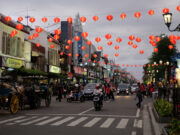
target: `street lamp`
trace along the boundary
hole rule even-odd
[[[158,62],[161,64],[164,62],[161,60]]]
[[[170,29],[170,26],[172,22],[172,13],[166,13],[164,14],[163,15],[163,16],[165,23],[168,28],[168,30],[172,32],[176,31],[180,32],[180,24],[173,30]]]

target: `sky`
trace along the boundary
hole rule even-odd
[[[79,12],[80,16],[84,16],[87,18],[87,22],[83,26],[83,30],[88,33],[88,39],[91,40],[96,47],[100,45],[103,47],[103,53],[109,55],[109,58],[114,59],[116,63],[121,65],[124,64],[134,65],[136,64],[140,65],[146,64],[154,49],[149,43],[149,36],[153,34],[153,35],[157,36],[161,34],[171,35],[172,34],[180,36],[180,33],[174,32],[175,33],[169,32],[164,22],[162,14],[162,10],[165,8],[169,8],[171,13],[173,13],[173,16],[171,28],[175,28],[180,22],[180,12],[177,11],[176,8],[180,4],[180,0],[50,0],[52,1],[46,0],[0,0],[0,13],[11,16],[15,20],[20,16],[25,17],[27,14],[36,18],[37,19],[36,23],[29,25],[33,27],[38,25],[44,27],[49,26],[53,24],[53,17],[59,17],[63,21],[70,17],[74,18]],[[140,37],[142,41],[139,43],[133,42],[139,46],[135,49],[131,46],[128,45],[129,37],[130,35],[134,35],[136,37]],[[143,73],[136,73],[136,71],[141,72],[144,70],[140,67],[136,68],[134,67],[132,68],[130,67],[126,70],[135,72],[133,74],[137,79],[141,80]],[[107,45],[107,39],[105,39],[105,35],[109,33],[113,37],[109,40],[114,43],[110,46]],[[47,24],[44,24],[40,21],[42,17],[47,17],[49,21]],[[113,15],[113,21],[106,21],[106,16],[110,14]],[[141,13],[141,17],[138,19],[134,17],[134,13],[138,11]],[[120,17],[120,13],[126,13],[126,17],[123,21]],[[94,22],[92,18],[95,15],[99,17],[99,21]],[[93,40],[97,37],[101,37],[101,42],[97,43]],[[154,10],[155,14],[151,17],[148,13],[149,10]],[[120,44],[116,42],[116,37],[121,37],[122,41]],[[120,48],[117,52],[114,48],[115,45],[119,45]],[[177,48],[180,49],[180,40],[177,43]],[[144,50],[144,54],[139,54],[139,50]],[[119,53],[118,57],[113,56],[115,53]],[[46,30],[52,31],[51,26]],[[26,24],[26,21],[22,22]]]

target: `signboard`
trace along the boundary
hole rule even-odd
[[[7,58],[6,61],[6,67],[17,68],[21,68],[23,65],[23,61],[10,58]]]
[[[58,67],[50,65],[49,68],[49,72],[54,73],[60,73],[61,72],[60,67]]]

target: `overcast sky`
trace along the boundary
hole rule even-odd
[[[40,25],[43,27],[53,24],[52,23],[53,18],[57,16],[62,20],[66,20],[67,17],[72,17],[74,18],[77,13],[87,18],[87,23],[83,27],[84,31],[88,32],[89,36],[88,37],[96,46],[100,45],[103,46],[104,52],[108,54],[110,58],[115,59],[116,63],[121,65],[124,64],[144,64],[148,62],[148,59],[151,55],[153,48],[149,43],[149,37],[151,34],[158,35],[163,34],[163,33],[168,35],[173,34],[178,35],[180,33],[172,33],[168,31],[163,19],[162,14],[162,10],[168,7],[173,14],[173,19],[172,28],[176,27],[180,22],[180,12],[177,11],[176,8],[180,4],[180,0],[0,0],[0,13],[11,16],[14,20],[15,19],[20,16],[27,16],[27,8],[29,15],[34,17],[38,20],[45,16],[50,20],[46,25],[39,23],[39,21],[31,26]],[[132,33],[135,37],[139,37],[143,40],[139,43],[135,43],[139,46],[135,49],[128,45],[129,37]],[[112,46],[108,46],[105,37],[106,33],[110,33],[113,37],[110,41],[114,42]],[[109,14],[113,15],[114,19],[110,22],[106,20],[106,16]],[[134,17],[134,13],[138,11],[141,12],[141,16],[138,20]],[[126,68],[130,71],[143,71],[142,68]],[[98,45],[94,40],[98,35],[102,40]],[[125,20],[120,19],[120,14],[124,12],[127,16]],[[123,41],[120,44],[116,43],[116,37],[121,37]],[[99,16],[99,21],[95,22],[91,19],[95,15]],[[152,9],[156,12],[153,16],[148,15],[148,11]],[[140,80],[143,74],[134,73],[135,77]],[[119,51],[114,50],[114,45],[119,45],[120,47]],[[138,50],[144,50],[144,54],[140,55]],[[115,57],[113,54],[117,52],[119,53],[119,57]],[[180,41],[177,41],[177,47],[179,48]]]

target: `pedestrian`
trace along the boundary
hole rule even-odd
[[[139,108],[141,108],[141,104],[143,100],[142,99],[142,93],[140,87],[140,83],[138,83],[138,88],[136,92],[136,98],[134,99],[138,98],[138,103],[135,105]]]
[[[59,82],[59,84],[57,84],[57,88],[58,96],[56,99],[57,101],[58,99],[60,103],[61,102],[62,96],[62,86]]]
[[[110,98],[110,85],[108,83],[106,90],[106,93],[109,100]]]

